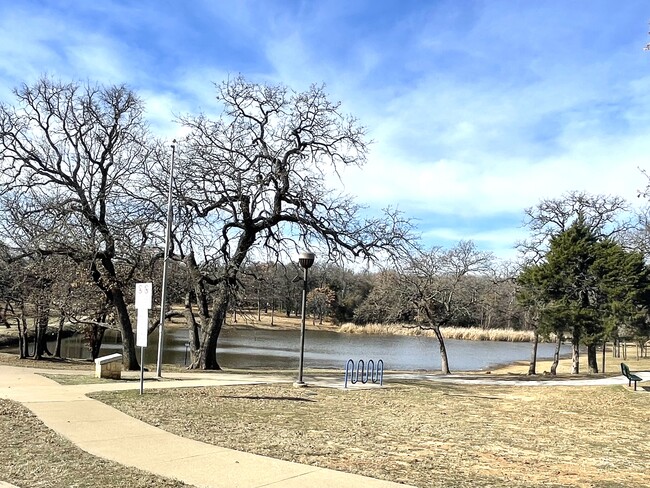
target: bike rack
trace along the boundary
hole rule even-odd
[[[382,359],[378,359],[376,368],[373,360],[368,360],[366,369],[366,363],[360,359],[357,363],[355,372],[355,364],[353,360],[349,359],[346,364],[345,371],[345,380],[344,387],[347,388],[348,380],[349,380],[351,384],[356,384],[360,379],[362,384],[366,384],[369,380],[374,384],[378,383],[383,387],[383,378],[384,364]]]

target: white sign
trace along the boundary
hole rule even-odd
[[[139,309],[143,308],[148,310],[152,308],[152,283],[136,283],[135,304],[135,308]]]
[[[144,308],[138,308],[137,311],[137,327],[136,342],[136,346],[141,347],[147,347],[148,329],[148,309]]]
[[[141,347],[147,347],[148,329],[148,312],[152,305],[152,283],[136,283],[135,303],[135,307],[137,311],[137,323],[136,346]]]

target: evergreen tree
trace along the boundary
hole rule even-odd
[[[544,334],[569,332],[572,338],[573,359],[572,372],[579,373],[579,345],[587,345],[589,372],[597,372],[596,345],[615,336],[619,325],[623,324],[638,329],[645,328],[647,307],[650,302],[650,272],[640,253],[627,251],[610,239],[598,237],[580,216],[568,229],[551,237],[549,250],[539,264],[529,266],[523,270],[519,278],[520,287],[519,300],[526,305],[538,307],[540,317],[540,331]]]

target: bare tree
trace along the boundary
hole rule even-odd
[[[469,316],[478,296],[472,290],[472,278],[478,275],[488,273],[491,268],[493,257],[491,253],[479,251],[472,241],[461,241],[454,247],[448,250],[438,247],[434,247],[411,258],[400,270],[400,285],[408,295],[410,301],[419,312],[417,326],[423,329],[433,330],[439,342],[441,361],[441,370],[444,375],[450,373],[445,343],[441,328],[463,317]]]
[[[136,169],[142,166],[148,155],[148,133],[143,118],[142,102],[125,86],[97,86],[61,83],[48,79],[42,79],[32,86],[25,85],[14,91],[17,101],[15,106],[0,105],[0,151],[2,176],[0,191],[6,202],[11,202],[17,216],[29,217],[31,222],[46,222],[39,236],[24,252],[43,255],[64,254],[86,269],[88,275],[113,307],[123,340],[125,368],[132,369],[138,368],[132,326],[126,304],[125,291],[130,289],[131,279],[138,264],[138,252],[147,244],[149,220],[147,210],[129,200],[126,188],[142,184],[132,179]]]
[[[274,261],[287,262],[294,260],[300,248],[310,247],[330,261],[345,258],[371,259],[382,252],[391,253],[409,239],[410,225],[396,212],[388,212],[380,218],[362,219],[362,208],[350,198],[339,194],[327,185],[328,177],[335,176],[338,167],[363,164],[367,149],[364,130],[355,119],[341,114],[339,105],[329,101],[322,87],[313,86],[305,92],[295,93],[285,87],[255,84],[238,77],[218,85],[218,99],[224,110],[216,121],[202,115],[183,117],[180,121],[191,131],[185,141],[179,144],[178,167],[175,191],[178,204],[174,234],[174,258],[185,262],[188,279],[187,318],[192,330],[195,322],[201,324],[200,340],[192,340],[192,368],[219,369],[216,352],[218,338],[229,306],[238,287],[240,272],[248,257],[264,249],[264,256],[275,256]],[[152,187],[163,188],[162,181],[152,181]]]
[[[391,324],[414,323],[417,311],[410,299],[409,290],[401,286],[400,273],[394,269],[385,269],[369,277],[370,286],[367,294],[354,311],[354,322],[363,325],[374,323]],[[404,263],[404,267],[409,266]]]
[[[624,235],[636,225],[628,215],[629,205],[623,198],[617,196],[601,195],[592,195],[582,192],[572,191],[556,199],[544,199],[534,207],[527,208],[525,212],[526,216],[523,225],[531,231],[529,238],[518,243],[517,247],[525,261],[538,263],[546,253],[551,237],[566,231],[580,216],[591,231],[599,238],[613,238]]]
[[[314,324],[317,316],[319,320],[319,324],[323,324],[323,318],[331,312],[336,300],[336,294],[332,289],[327,286],[321,286],[310,291],[307,297],[307,305],[312,312],[313,316],[313,322]]]

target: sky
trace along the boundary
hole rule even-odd
[[[360,119],[373,143],[365,167],[346,169],[335,184],[373,212],[395,206],[414,221],[426,245],[450,246],[460,240],[473,240],[479,248],[503,258],[515,257],[514,243],[528,235],[523,225],[524,209],[572,191],[621,196],[637,207],[646,203],[638,194],[648,182],[641,170],[650,168],[650,53],[642,49],[649,41],[650,2],[646,0],[331,0],[229,0],[94,0],[0,1],[0,101],[13,103],[11,89],[47,75],[63,80],[130,85],[144,100],[152,130],[158,137],[172,139],[179,133],[173,118],[183,114],[216,111],[214,84],[241,74],[252,82],[281,83],[297,91],[323,83],[332,100],[341,101],[342,110]]]

